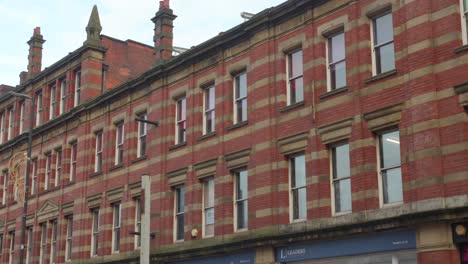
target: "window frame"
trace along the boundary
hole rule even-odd
[[[147,142],[147,123],[145,122],[137,122],[138,128],[138,133],[137,154],[137,158],[141,158],[146,156]],[[146,112],[143,112],[138,114],[137,115],[138,118],[143,120],[147,120],[148,116]]]
[[[39,258],[39,262],[40,264],[44,264],[45,262],[45,257],[47,249],[47,222],[43,222],[41,223],[40,224],[41,234]]]
[[[38,169],[38,160],[37,158],[33,158],[31,161],[31,171],[32,169],[31,178],[31,187],[30,191],[31,195],[35,195],[37,191],[37,181],[38,173],[37,175]]]
[[[331,149],[330,154],[330,177],[331,197],[331,201],[332,215],[337,216],[352,213],[352,194],[351,189],[352,191],[351,178],[351,164],[350,145],[348,141],[336,143],[330,146]],[[349,178],[350,184],[350,191],[349,189],[350,195],[350,210],[344,211],[336,211],[336,199],[335,182],[339,182],[343,180],[348,180]],[[335,170],[336,158],[336,148],[348,145],[348,149],[349,167],[350,175],[346,177],[336,178],[335,180],[335,174],[336,174]]]
[[[303,102],[305,100],[304,91],[304,58],[303,51],[302,47],[300,47],[289,51],[286,55],[286,64],[287,86],[287,106],[292,105]],[[292,76],[292,71],[293,73],[294,69],[292,69],[294,65],[292,56],[300,51],[302,55],[301,57],[302,61],[302,71],[301,75],[296,76]],[[301,78],[302,80],[302,100],[298,100],[296,95],[295,95],[294,99],[296,100],[292,101],[292,91],[291,87],[292,87],[291,83]]]
[[[248,71],[244,70],[233,75],[233,124],[237,124],[249,121],[248,120],[248,85],[247,72]],[[245,86],[246,92],[244,97],[240,97],[240,77],[245,74]],[[243,105],[243,101],[245,101],[245,107],[246,117],[243,121],[242,116],[239,118],[237,105],[240,103],[242,111],[244,109]],[[239,98],[236,96],[239,94]],[[238,87],[239,89],[239,93],[238,92]]]
[[[78,155],[77,147],[77,143],[76,141],[70,143],[70,163],[69,182],[70,182],[74,181],[77,171],[77,153]]]
[[[32,262],[32,250],[33,226],[28,226],[27,229],[27,237],[26,254],[26,263],[29,264]]]
[[[56,149],[55,152],[55,170],[54,183],[54,187],[58,187],[59,185],[62,173],[62,156],[63,152],[62,149]]]
[[[60,98],[59,115],[61,115],[64,113],[65,113],[66,104],[67,92],[67,86],[66,84],[67,82],[65,78],[64,78],[59,81],[60,85]]]
[[[8,170],[3,170],[2,173],[3,186],[2,187],[3,191],[2,198],[2,205],[6,205],[7,203],[8,185]]]
[[[344,28],[340,27],[332,32],[326,36],[326,54],[327,76],[327,91],[330,92],[347,86],[347,81],[346,58],[346,36]],[[343,40],[344,58],[336,61],[332,61],[333,52],[333,38],[343,34]],[[336,80],[334,83],[332,80],[336,79],[332,73],[332,67],[340,63],[344,63],[345,75],[344,77],[345,83],[343,86],[337,87],[336,84]]]
[[[13,230],[8,232],[9,236],[9,264],[13,264],[15,249],[15,231]]]
[[[288,164],[289,186],[289,199],[290,211],[289,209],[290,221],[291,223],[298,222],[302,222],[307,221],[307,162],[305,153],[297,153],[288,157]],[[296,162],[296,158],[300,157],[304,157],[304,185],[298,186],[293,186],[293,177],[296,175],[293,175],[293,169]],[[299,216],[296,219],[295,214],[296,214],[295,209],[296,207],[294,203],[294,192],[301,189],[305,189],[306,198],[304,202],[305,209],[305,215],[304,219]],[[298,215],[301,213],[297,212]]]
[[[184,96],[177,99],[176,102],[175,128],[176,132],[175,143],[176,145],[183,144],[186,142],[187,138],[187,121],[186,123],[187,115],[187,98]],[[179,106],[180,104],[180,108],[179,110]]]
[[[462,44],[464,45],[468,45],[468,6],[465,6],[464,1],[465,0],[460,0],[460,12],[461,22]]]
[[[216,92],[214,83],[203,88],[203,135],[209,134],[215,132],[216,122],[216,116],[215,112],[216,104]],[[213,94],[213,100],[215,101],[211,102],[210,100],[211,90]],[[211,126],[207,125],[209,124],[208,122],[209,118],[207,117],[210,117],[212,122],[211,121]],[[210,106],[212,102],[212,107],[210,107]]]
[[[49,89],[50,93],[50,96],[49,101],[50,99],[49,108],[49,120],[53,120],[51,119],[55,118],[55,112],[57,96],[57,89],[56,84],[52,84]]]
[[[43,97],[42,90],[40,90],[36,92],[36,101],[35,99],[36,105],[36,116],[35,123],[36,127],[40,126],[42,122],[41,117],[43,109]]]
[[[4,111],[2,111],[0,115],[1,120],[0,121],[0,144],[3,144],[5,141],[4,136],[5,138],[6,122],[6,112]]]
[[[371,31],[372,65],[372,76],[376,76],[396,69],[396,64],[395,49],[394,44],[395,40],[394,31],[393,14],[391,9],[389,9],[376,14],[371,17]],[[387,16],[385,15],[390,15],[392,22],[391,29],[392,27],[392,39],[393,40],[381,43],[376,43],[377,39],[377,27],[376,23],[377,19]],[[393,50],[394,68],[386,71],[382,71],[381,66],[381,56],[377,56],[377,50],[383,47],[392,44],[393,46]]]
[[[121,233],[121,208],[122,204],[120,202],[112,204],[113,212],[112,234],[112,253],[117,253],[120,251]]]
[[[52,173],[52,157],[51,152],[47,152],[49,153],[45,153],[46,164],[45,164],[44,183],[44,190],[49,190],[50,188],[50,184]]]
[[[91,223],[92,227],[91,232],[91,243],[90,256],[93,257],[98,256],[99,240],[99,225],[100,219],[99,213],[100,209],[98,208],[94,208],[90,210],[92,215]]]
[[[24,132],[25,112],[26,109],[25,100],[23,100],[19,102],[20,111],[19,126],[19,133],[20,135],[24,133],[25,131]]]
[[[174,187],[174,238],[174,242],[180,242],[184,241],[185,231],[185,185],[179,185]],[[182,230],[179,230],[179,225],[180,219],[178,218],[182,218],[183,224]],[[181,205],[183,206],[179,206],[179,204]],[[179,232],[182,231],[182,233]]]
[[[103,145],[104,141],[103,140],[104,136],[104,132],[101,130],[102,131],[97,131],[95,134],[95,161],[94,172],[97,173],[101,173],[103,170]]]
[[[2,232],[0,235],[0,260],[2,256],[3,258],[3,249],[4,239],[4,235]]]
[[[206,238],[211,237],[215,235],[214,225],[215,227],[215,182],[214,177],[208,177],[204,179],[203,178],[202,187],[203,190],[202,195],[202,237]],[[206,188],[213,188],[208,190],[209,193],[211,189],[213,193],[212,197],[213,199],[212,202],[212,206],[206,205]],[[213,223],[209,224],[207,224],[207,215],[210,210],[214,211],[213,212]],[[207,234],[207,225],[213,225],[213,233],[211,234]],[[212,185],[209,185],[211,181]]]
[[[248,180],[249,176],[248,169],[246,168],[241,168],[234,171],[234,205],[234,231],[237,232],[241,232],[246,231],[248,230],[249,222],[248,211],[249,213],[248,207],[249,209],[248,205],[249,195],[248,196],[249,188]],[[246,203],[245,207],[247,208],[247,213],[245,226],[243,227],[239,227],[239,216],[238,212],[239,204],[244,202]],[[239,184],[241,175],[244,171],[246,174],[246,180],[247,184],[246,197],[239,198],[237,189],[238,190],[240,186]]]
[[[11,140],[13,137],[13,133],[14,115],[13,106],[9,106],[8,108],[7,106],[8,118],[7,136],[7,141]]]
[[[116,166],[121,165],[123,164],[124,152],[125,134],[124,127],[124,123],[125,122],[121,121],[115,124],[115,144],[114,165]]]
[[[57,249],[58,223],[56,219],[51,221],[51,234],[50,249],[49,262],[50,264],[54,264],[56,263],[57,253]]]
[[[134,199],[135,203],[135,232],[139,233],[137,234],[135,234],[135,239],[134,241],[135,249],[141,248],[141,236],[142,228],[141,230],[142,212],[142,201],[140,197],[138,197]]]
[[[75,77],[74,98],[74,107],[76,107],[80,104],[81,100],[81,70],[76,70],[75,73]]]
[[[73,215],[67,215],[66,217],[65,215],[66,223],[66,232],[65,251],[65,261],[67,262],[71,261],[72,257],[73,237]]]

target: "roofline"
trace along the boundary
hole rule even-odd
[[[130,42],[146,47],[152,49],[154,49],[154,47],[150,45],[137,41],[131,39],[123,40],[119,39],[103,34],[101,34],[101,37],[104,37],[114,41],[124,43],[126,44]]]

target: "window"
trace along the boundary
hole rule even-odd
[[[114,164],[117,165],[119,165],[123,163],[124,145],[124,124],[125,123],[121,122],[117,124],[116,125],[116,131],[115,160]]]
[[[98,251],[99,231],[99,208],[96,208],[91,211],[92,215],[92,228],[91,247],[91,256],[96,256],[98,255]]]
[[[50,102],[49,115],[49,119],[53,119],[55,117],[56,103],[56,88],[55,84],[50,87]]]
[[[20,109],[20,113],[19,134],[22,134],[24,131],[25,114],[25,101],[23,101],[19,103]]]
[[[346,65],[345,36],[344,32],[340,32],[340,33],[330,36],[327,41],[328,47],[327,51],[328,55],[328,89],[330,91],[341,88],[346,86]]]
[[[74,101],[74,105],[75,107],[79,105],[80,104],[81,90],[81,71],[76,71],[75,74],[75,90]]]
[[[2,200],[2,204],[5,205],[7,201],[8,185],[8,171],[6,170],[5,169],[2,173],[2,194],[1,198]]]
[[[32,253],[33,235],[33,228],[34,227],[30,226],[28,227],[27,228],[27,234],[26,257],[26,263],[28,264],[32,263]]]
[[[287,90],[288,105],[294,104],[300,102],[304,100],[303,79],[303,50],[298,50],[291,53],[287,55],[287,75],[288,77]]]
[[[247,229],[248,227],[248,170],[241,170],[235,173],[235,229],[236,231]]]
[[[99,132],[97,132],[95,136],[96,138],[95,160],[95,172],[101,172],[102,170],[102,164],[103,146],[103,132],[101,131]]]
[[[14,231],[10,231],[9,234],[10,239],[9,252],[9,263],[12,264],[14,263],[14,259],[15,243],[15,233]]]
[[[465,45],[468,44],[468,20],[468,0],[460,0],[461,16],[462,35],[463,44]]]
[[[13,136],[13,126],[14,122],[13,117],[13,107],[9,107],[7,110],[8,114],[8,125],[7,136],[7,140],[11,140]]]
[[[52,227],[51,233],[50,252],[50,264],[54,264],[56,263],[57,247],[57,221],[55,220],[51,222],[51,229]]]
[[[70,262],[72,254],[72,250],[73,230],[73,216],[71,215],[67,216],[66,217],[66,241],[65,256],[65,260]]]
[[[234,122],[235,124],[247,121],[247,75],[245,71],[234,76],[234,95],[235,93],[234,102]]]
[[[41,242],[40,255],[40,264],[44,264],[45,262],[45,254],[47,250],[47,222],[45,222],[40,224],[41,232],[41,239],[40,244]]]
[[[176,103],[176,140],[175,144],[181,144],[185,142],[186,140],[186,98],[184,97],[182,98],[177,100]]]
[[[214,132],[215,130],[215,86],[213,85],[204,89],[204,105],[203,128],[203,132],[204,134],[208,134]]]
[[[400,151],[400,138],[399,131],[391,131],[379,135],[380,177],[380,181],[382,193],[382,200],[383,204],[388,204],[399,203],[403,201],[402,181]]]
[[[138,124],[138,143],[137,148],[138,158],[143,157],[146,155],[147,135],[147,123],[143,122],[137,122]],[[136,116],[142,120],[147,120],[147,115],[146,113],[142,113]]]
[[[36,193],[37,185],[37,174],[38,164],[37,159],[33,159],[31,163],[32,163],[31,170],[32,170],[31,175],[32,173],[31,188],[31,195],[34,195]]]
[[[69,180],[70,182],[73,181],[76,176],[77,166],[77,142],[74,142],[70,144],[71,151],[70,154],[70,169]]]
[[[203,237],[209,237],[214,235],[214,227],[215,213],[214,209],[215,203],[215,189],[214,178],[209,178],[203,182]]]
[[[185,187],[183,186],[179,186],[175,188],[175,230],[175,240],[178,241],[184,240],[184,223],[185,201]]]
[[[36,126],[42,125],[41,124],[41,116],[43,109],[42,95],[42,91],[40,91],[36,93],[36,98],[35,103],[36,101],[36,123],[35,121]]]
[[[3,257],[3,234],[0,234],[0,258]]]
[[[50,186],[51,174],[52,173],[51,168],[51,161],[52,163],[51,153],[47,153],[46,156],[46,163],[45,172],[44,189],[47,190],[48,190]]]
[[[307,209],[306,186],[306,172],[305,157],[302,153],[301,155],[291,157],[289,160],[290,181],[290,195],[291,217],[291,221],[299,220],[303,220],[307,219]]]
[[[135,235],[135,248],[140,248],[141,246],[141,235],[140,235],[142,231],[141,228],[141,206],[142,206],[140,198],[136,199],[135,200],[135,232],[139,233]]]
[[[61,149],[57,149],[55,152],[55,176],[53,184],[54,184],[54,187],[57,187],[59,184],[61,178],[62,170],[62,151]]]
[[[332,190],[334,201],[334,213],[339,213],[351,211],[352,207],[351,192],[350,163],[349,148],[349,144],[346,143],[332,147]]]
[[[379,74],[395,69],[394,41],[393,38],[393,28],[392,13],[390,12],[377,17],[373,19],[373,64],[375,65],[374,70],[374,75]]]
[[[120,238],[121,218],[121,204],[119,203],[115,203],[117,204],[113,204],[113,226],[112,245],[112,251],[117,253],[120,249]]]
[[[60,115],[64,113],[65,111],[66,100],[67,96],[66,85],[66,80],[64,79],[63,78],[60,82],[60,93],[61,97],[60,100],[59,113]]]
[[[4,112],[2,112],[0,118],[1,118],[0,123],[0,144],[4,142],[4,138],[6,127],[6,113]]]

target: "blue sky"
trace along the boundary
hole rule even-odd
[[[152,45],[152,41],[154,24],[150,20],[158,9],[159,1],[153,0],[13,0],[0,0],[0,15],[1,19],[0,28],[1,39],[0,44],[0,84],[17,85],[19,81],[19,73],[26,70],[27,66],[28,45],[26,43],[31,36],[34,27],[40,26],[42,34],[46,40],[43,52],[43,68],[47,67],[77,48],[81,46],[86,37],[85,29],[93,5],[97,4],[103,29],[102,33],[122,40],[131,39]],[[174,46],[191,47],[204,41],[243,22],[239,14],[243,11],[256,13],[266,8],[278,5],[286,0],[171,0],[171,7],[178,17],[175,21],[174,36]]]

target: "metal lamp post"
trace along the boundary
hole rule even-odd
[[[24,194],[23,210],[21,230],[20,243],[20,254],[19,263],[22,264],[24,263],[25,239],[26,228],[26,224],[28,204],[29,182],[31,161],[32,145],[32,140],[34,120],[34,106],[35,102],[34,100],[34,96],[31,96],[24,94],[13,92],[9,92],[11,95],[31,100],[30,111],[30,117],[27,150],[26,173],[25,177]]]

